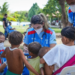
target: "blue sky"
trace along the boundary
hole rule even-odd
[[[48,0],[0,0],[0,6],[2,6],[4,2],[8,2],[9,6],[9,10],[12,12],[17,11],[26,11],[24,10],[28,11],[31,7],[33,4],[33,3],[37,3],[40,8],[42,8],[47,4]]]

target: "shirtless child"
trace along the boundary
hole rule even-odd
[[[8,70],[6,74],[7,75],[21,75],[21,74],[23,70],[23,62],[25,64],[28,69],[32,71],[35,75],[39,75],[34,69],[28,62],[25,57],[22,50],[20,49],[19,48],[19,47],[22,42],[23,36],[20,32],[16,31],[15,31],[11,33],[10,33],[8,38],[9,40],[10,45],[11,43],[11,47],[7,47],[3,53],[2,53],[1,57],[6,57],[8,65]]]

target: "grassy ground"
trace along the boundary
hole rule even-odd
[[[12,26],[12,27],[17,29],[15,30],[22,32],[20,33],[25,33],[23,32],[27,31],[27,28],[30,26]],[[52,28],[56,33],[60,33],[61,31],[61,29],[57,28]],[[0,25],[0,31],[4,33],[4,30],[2,25]]]

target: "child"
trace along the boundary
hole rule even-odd
[[[45,63],[44,66],[41,67],[41,71],[42,75],[52,75],[53,72],[52,71],[54,67],[55,66],[52,66],[48,67]],[[38,54],[41,59],[49,50],[49,47],[44,47],[40,49],[39,54]],[[49,72],[52,74],[48,74],[48,70]]]
[[[40,57],[38,55],[39,51],[41,47],[41,45],[39,43],[35,42],[31,43],[28,45],[29,54],[31,57],[32,58],[28,59],[28,61],[39,74],[40,72],[40,66],[39,68],[40,64]],[[31,72],[30,70],[30,75],[35,75]]]
[[[4,45],[5,37],[3,33],[1,31],[0,34],[0,52],[5,50],[3,49],[5,48]]]
[[[1,31],[0,33],[0,55],[1,57],[1,55],[4,51],[5,49],[4,45],[5,37],[3,33]],[[0,66],[1,66],[4,61],[5,60],[7,59],[3,58],[0,57]],[[6,67],[4,70],[0,71],[0,75],[4,75],[6,72],[5,73]]]
[[[8,65],[8,70],[6,74],[7,75],[21,75],[21,74],[23,70],[23,62],[25,64],[27,68],[33,72],[34,74],[39,75],[38,72],[35,71],[33,67],[29,64],[24,55],[22,50],[20,49],[19,48],[20,44],[21,44],[23,39],[23,35],[19,32],[17,31],[13,31],[15,32],[10,33],[8,38],[9,40],[10,45],[11,43],[11,47],[7,47],[3,53],[2,53],[1,57],[6,57]]]
[[[69,60],[75,55],[75,48],[74,44],[75,36],[75,28],[73,27],[67,27],[63,29],[62,28],[61,34],[62,36],[62,40],[63,44],[57,45],[49,51],[43,56],[43,59],[42,57],[40,61],[42,65],[43,64],[45,63],[49,66],[55,65],[54,66],[54,71],[53,69],[54,72],[58,70],[60,68]],[[59,71],[59,73],[60,73],[60,72]]]
[[[9,22],[8,31],[8,33],[12,33],[10,32],[16,31],[14,30],[16,29],[11,27],[11,22]]]

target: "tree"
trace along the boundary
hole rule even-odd
[[[65,8],[65,4],[68,4],[64,2],[66,1],[64,0],[59,0],[59,4],[61,5],[62,13],[62,19],[63,27],[66,27],[68,22],[67,21],[66,11]]]
[[[65,3],[65,0],[48,0],[48,2],[44,8],[43,11],[45,14],[49,14],[51,18],[52,16],[52,14],[56,14],[58,16],[56,13],[58,10],[59,12],[59,14],[62,15],[62,23],[64,27],[67,25],[67,17],[65,7],[67,7],[67,3]]]
[[[32,16],[38,14],[38,11],[40,11],[40,9],[38,5],[37,4],[36,2],[34,5],[33,3],[33,5],[30,9],[28,15],[28,20],[30,21]]]
[[[8,13],[8,3],[6,2],[2,5],[1,10],[1,14],[4,15],[6,13]]]
[[[21,16],[17,18],[19,19],[18,20],[22,22],[23,21],[28,21],[28,12],[26,11],[20,11],[17,13]]]

